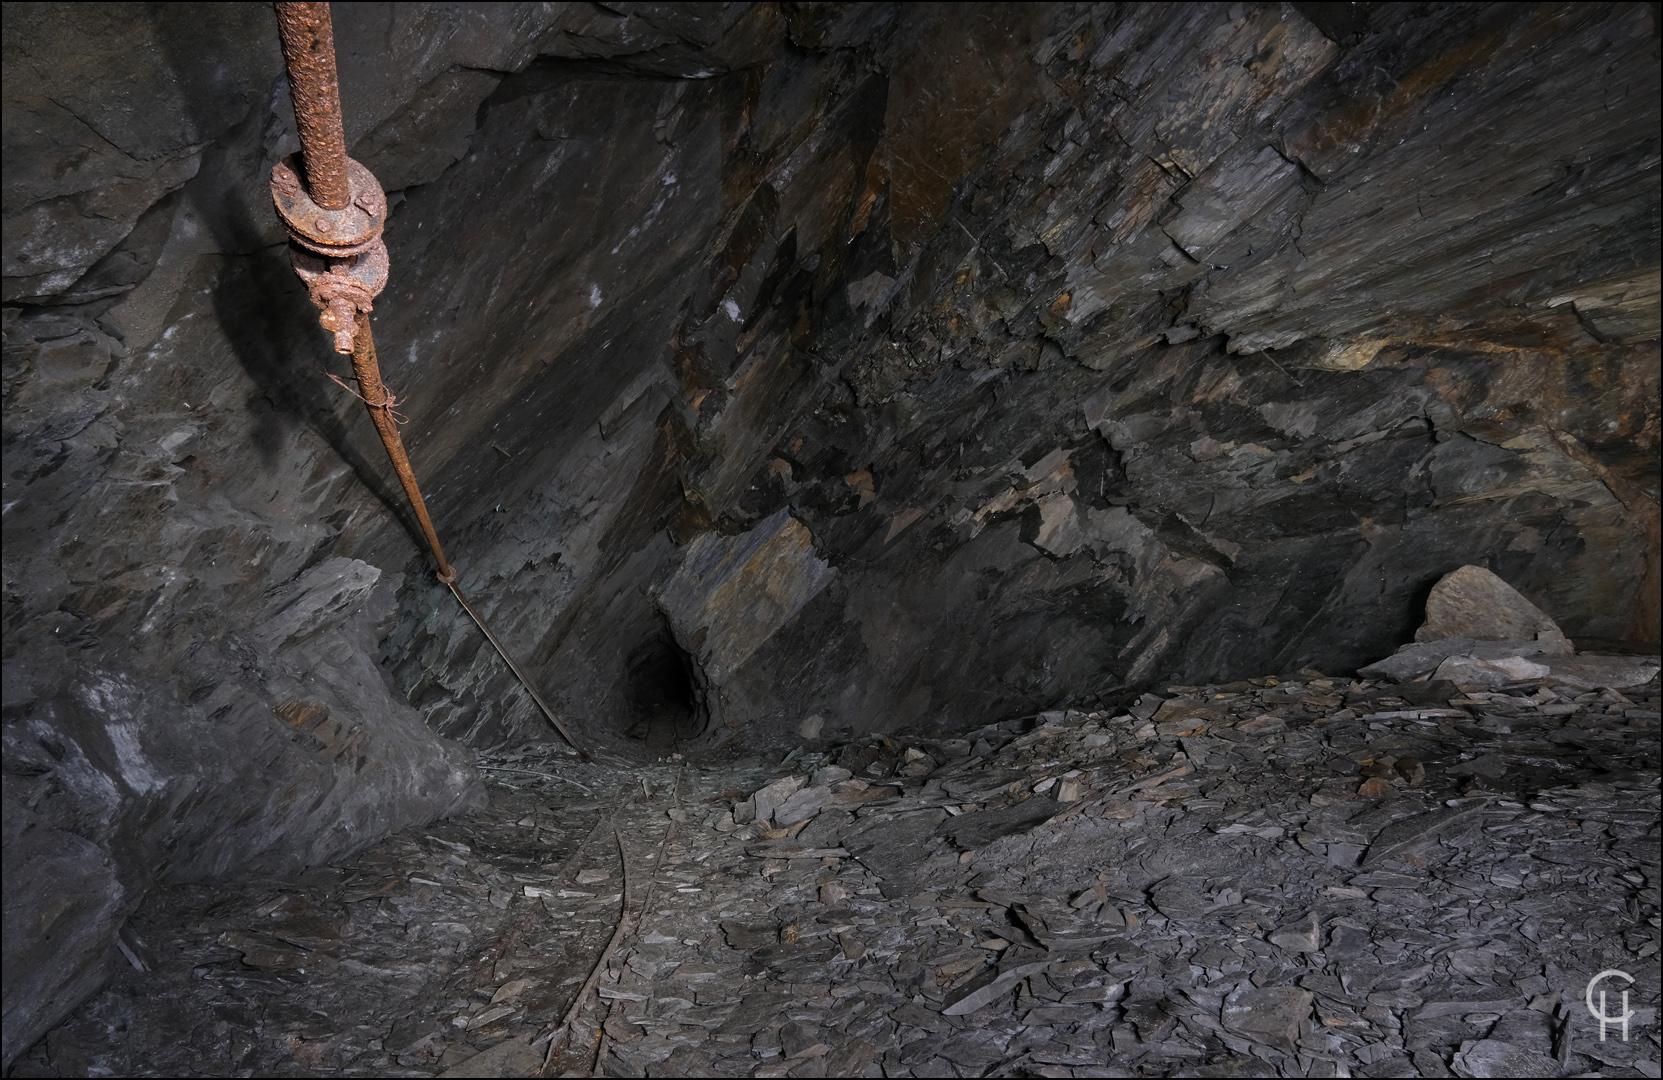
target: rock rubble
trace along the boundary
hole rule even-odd
[[[627,1076],[1656,1075],[1659,929],[1659,684],[1590,690],[1547,676],[1495,690],[1461,690],[1447,681],[1348,680],[1308,674],[1145,693],[1120,709],[1060,710],[994,724],[954,739],[882,735],[780,762],[583,764],[546,745],[483,753],[491,806],[453,823],[403,833],[342,864],[226,892],[188,886],[157,896],[133,923],[131,969],[33,1050],[13,1075],[533,1075],[544,1066],[550,1032],[575,1004],[576,1020],[556,1041],[548,1072]],[[1606,967],[1633,973],[1634,1038],[1601,1040],[1581,1001],[1588,978]],[[629,931],[609,956],[605,947],[626,915]],[[573,998],[602,957],[594,992]]]

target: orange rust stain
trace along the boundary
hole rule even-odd
[[[1538,7],[1524,19],[1514,22],[1510,13],[1495,12],[1487,28],[1401,77],[1393,91],[1384,98],[1355,100],[1337,109],[1317,125],[1291,140],[1288,149],[1295,156],[1322,156],[1358,142],[1412,112],[1453,77],[1461,74],[1506,68],[1510,60],[1554,39],[1576,23],[1596,13],[1590,4],[1563,4]]]
[[[1488,354],[1488,380],[1478,380],[1442,365],[1426,370],[1425,382],[1462,414],[1469,429],[1498,440],[1532,432],[1544,435],[1607,489],[1624,511],[1625,527],[1642,544],[1640,579],[1626,595],[1610,597],[1613,604],[1628,606],[1628,639],[1653,645],[1663,638],[1663,517],[1656,494],[1657,449],[1663,438],[1663,354],[1657,342],[1628,346],[1548,341],[1531,348],[1446,333],[1421,336],[1412,343]],[[1520,324],[1510,328],[1492,326],[1481,329],[1492,337],[1517,337]]]
[[[887,159],[890,176],[890,219],[895,240],[905,245],[917,241],[938,223],[952,199],[954,187],[986,155],[1027,101],[1039,74],[1027,47],[1045,13],[1042,5],[988,4],[921,8],[929,25],[914,47],[893,68],[883,138],[877,156]]]
[[[844,476],[844,482],[859,493],[860,506],[864,507],[876,499],[874,479],[869,470],[861,469]]]

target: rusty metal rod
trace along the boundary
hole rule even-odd
[[[328,2],[277,2],[275,6],[308,187],[312,200],[325,210],[337,211],[346,208],[352,198],[342,120],[330,8]]]
[[[533,699],[545,717],[576,752],[580,760],[586,762],[592,760],[590,756],[567,730],[511,655],[493,633],[462,592],[454,577],[445,583],[464,609]]]
[[[382,381],[369,316],[371,302],[386,284],[387,255],[379,237],[386,206],[378,184],[362,166],[351,165],[359,171],[362,189],[355,204],[363,211],[363,221],[346,220],[355,235],[331,235],[329,241],[353,252],[349,259],[327,258],[327,270],[306,267],[308,256],[295,264],[316,304],[326,311],[325,326],[337,333],[337,348],[346,349],[343,331],[350,326],[352,362],[360,393],[436,561],[438,575],[534,700],[545,717],[585,762],[591,760],[460,590],[457,572],[446,558],[398,430],[393,398]],[[331,212],[344,210],[354,199],[345,146],[329,3],[281,2],[275,4],[309,195],[316,208]],[[272,181],[280,217],[295,195],[293,175],[280,164]],[[328,256],[330,250],[302,242],[296,221],[283,217],[301,256],[304,248]],[[319,221],[319,229],[339,228],[334,222]]]
[[[359,385],[361,395],[405,493],[413,508],[425,538],[437,563],[439,580],[451,585],[457,579],[456,571],[447,561],[402,441],[392,407],[396,403],[382,382],[370,319],[367,313],[358,313],[352,357],[354,375]]]
[[[352,360],[359,391],[401,484],[409,500],[438,567],[438,579],[445,584],[532,698],[545,717],[584,761],[592,760],[542,697],[532,682],[459,588],[458,573],[446,558],[403,443],[393,411],[395,400],[382,382],[369,315],[360,312],[357,322]]]

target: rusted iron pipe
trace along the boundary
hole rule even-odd
[[[393,407],[396,403],[381,379],[371,324],[367,314],[359,314],[355,330],[352,359],[360,396],[366,405],[396,473],[415,513],[438,568],[437,576],[448,588],[529,694],[543,715],[585,762],[592,759],[565,727],[506,648],[497,638],[460,589],[458,573],[446,558],[400,435]]]
[[[369,316],[361,313],[357,319],[352,355],[353,372],[360,388],[359,393],[366,406],[401,484],[412,506],[437,565],[439,579],[449,585],[457,579],[456,571],[447,561],[402,441],[393,412],[394,399],[382,381]]]
[[[277,163],[270,183],[275,209],[291,235],[291,261],[321,313],[320,324],[334,335],[338,352],[350,353],[359,390],[435,560],[439,580],[444,582],[554,728],[586,762],[590,759],[458,587],[458,571],[447,561],[398,430],[394,397],[382,382],[369,315],[373,300],[384,289],[389,273],[389,257],[381,236],[387,212],[385,196],[371,172],[346,156],[329,3],[283,2],[275,4],[302,152],[305,186],[292,159]]]
[[[277,2],[275,6],[309,192],[314,202],[325,210],[341,211],[353,200],[342,121],[330,8],[328,2]]]

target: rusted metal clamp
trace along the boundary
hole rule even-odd
[[[313,302],[320,310],[320,324],[334,335],[336,352],[349,354],[353,352],[359,314],[372,310],[374,298],[384,289],[389,275],[389,256],[384,243],[378,239],[361,253],[342,259],[323,259],[294,244],[290,248],[291,262],[297,274],[306,285]]]
[[[298,276],[306,283],[312,301],[320,310],[320,324],[333,334],[336,352],[352,354],[358,314],[369,312],[389,279],[390,258],[382,236],[387,213],[386,198],[373,174],[357,162],[344,157],[352,197],[342,209],[330,210],[318,205],[308,193],[297,172],[297,160],[293,155],[274,166],[271,184],[274,205],[291,238],[290,257]]]

